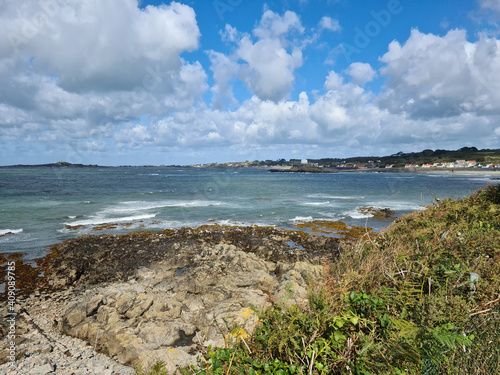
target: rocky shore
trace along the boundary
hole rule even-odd
[[[39,267],[30,271],[28,265],[23,265],[18,288],[16,332],[16,369],[11,368],[7,356],[7,306],[4,301],[0,307],[2,344],[0,373],[39,374],[134,374],[133,366],[140,364],[145,369],[162,359],[170,374],[177,368],[199,363],[201,355],[210,346],[222,346],[229,341],[243,339],[259,324],[256,312],[276,303],[305,303],[309,286],[320,281],[324,264],[333,261],[343,250],[346,240],[267,227],[225,227],[214,225],[195,229],[187,228],[167,230],[155,233],[139,232],[123,235],[82,236],[52,247],[46,257],[37,261]]]

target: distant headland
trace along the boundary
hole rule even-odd
[[[105,168],[105,166],[94,165],[74,164],[68,162],[60,161],[55,163],[39,164],[30,165],[22,164],[6,166],[0,166],[0,168],[13,168],[11,167],[20,168]]]

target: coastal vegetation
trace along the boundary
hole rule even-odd
[[[184,374],[452,374],[460,373],[479,374],[500,374],[500,185],[490,185],[466,198],[439,200],[425,210],[404,216],[382,233],[365,232],[357,242],[347,247],[336,261],[324,264],[324,281],[310,289],[308,304],[302,306],[276,301],[273,307],[259,312],[260,325],[251,336],[241,333],[241,327],[232,326],[224,348],[206,348],[200,369],[191,368],[182,370]],[[158,363],[152,374],[162,374],[162,363]]]

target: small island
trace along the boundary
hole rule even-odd
[[[106,168],[105,166],[101,166],[96,164],[93,165],[75,164],[64,161],[60,161],[55,163],[37,164],[22,164],[6,166],[0,166],[0,168]]]

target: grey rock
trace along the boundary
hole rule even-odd
[[[48,284],[65,290],[28,299],[25,304],[35,311],[40,307],[46,311],[38,315],[38,323],[54,331],[56,346],[52,348],[38,332],[33,333],[39,342],[31,341],[30,346],[50,357],[52,363],[57,364],[57,373],[108,374],[135,374],[131,366],[139,363],[147,370],[159,359],[166,363],[168,373],[173,373],[176,369],[194,364],[200,359],[200,346],[222,346],[226,340],[234,342],[253,331],[259,323],[255,310],[261,310],[275,303],[306,303],[309,284],[321,279],[322,263],[339,252],[339,240],[318,238],[271,228],[235,228],[215,227],[215,229],[193,231],[182,229],[150,234],[132,234],[125,236],[88,236],[66,241],[62,246],[59,257],[46,271]],[[287,242],[292,241],[301,247],[291,249]],[[30,374],[34,364],[19,374]],[[81,254],[87,257],[82,270]],[[42,367],[49,363],[40,363],[35,367]],[[94,349],[110,357],[97,354]]]
[[[32,353],[36,353],[47,354],[52,352],[53,350],[53,346],[47,343],[40,343],[42,344],[35,345],[32,347],[31,347],[29,351]]]
[[[300,303],[307,299],[307,279],[318,279],[321,275],[321,266],[302,262],[291,264],[283,263],[277,264],[263,259],[254,254],[242,251],[233,245],[222,244],[202,250],[192,258],[190,266],[179,272],[185,265],[186,260],[180,257],[159,263],[150,269],[141,268],[135,278],[136,283],[132,284],[128,282],[115,283],[101,289],[99,294],[86,303],[84,296],[68,309],[63,318],[67,323],[61,327],[63,333],[70,334],[85,340],[124,364],[132,366],[139,362],[146,368],[154,364],[155,359],[162,359],[167,365],[167,371],[172,372],[179,367],[195,364],[200,355],[195,349],[195,344],[219,346],[224,344],[224,338],[232,335],[231,328],[238,326],[247,334],[252,332],[258,323],[257,316],[250,306],[260,310],[270,305],[269,298],[273,297],[285,303]],[[81,314],[83,304],[87,306],[86,312],[93,312],[88,317]],[[279,276],[273,273],[278,267],[281,271]],[[105,295],[110,303],[102,304]]]
[[[36,367],[30,370],[30,374],[35,375],[45,375],[50,373],[54,371],[55,370],[55,366],[53,364],[49,363]]]
[[[70,327],[74,327],[83,321],[87,315],[86,312],[86,308],[85,304],[81,303],[80,304],[76,303],[74,303],[67,311],[65,315],[63,320],[65,324],[66,324]]]
[[[104,304],[103,301],[103,296],[98,295],[90,299],[90,300],[87,305],[86,314],[88,316],[94,315],[97,311],[100,306]]]

